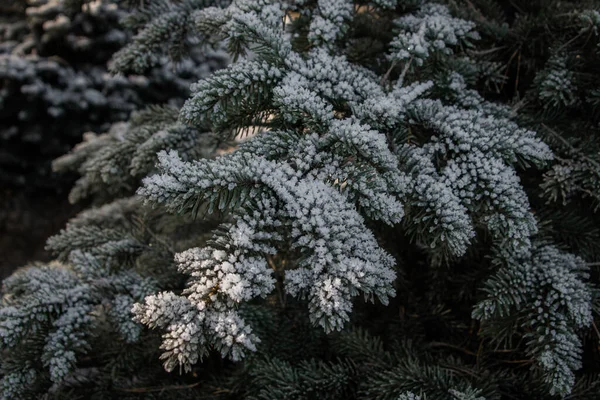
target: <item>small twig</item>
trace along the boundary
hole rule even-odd
[[[589,162],[595,166],[595,167],[600,169],[600,164],[599,164],[595,161],[594,160],[589,158],[578,149],[576,148],[572,145],[565,139],[555,131],[543,123],[540,125],[543,127],[557,139],[560,141],[572,151],[582,158],[583,159]]]
[[[594,321],[592,319],[592,325],[595,331],[595,332],[599,339],[600,339],[600,332]]]
[[[497,353],[509,353],[517,351],[518,350],[512,349],[501,349],[497,350],[492,350],[492,352]]]
[[[557,139],[563,143],[564,145],[568,147],[573,151],[577,152],[577,149],[576,149],[565,139],[555,131],[543,123],[540,125],[543,127]]]
[[[460,351],[466,354],[473,356],[477,356],[477,354],[467,349],[454,345],[448,343],[440,342],[432,342],[428,345],[431,347],[444,347],[455,350]]]
[[[482,56],[490,54],[503,49],[507,47],[505,46],[501,46],[499,47],[495,47],[490,49],[478,51],[471,50],[467,50],[468,54],[471,55],[478,56]]]
[[[479,375],[472,371],[466,368],[459,367],[454,365],[440,364],[440,367],[445,368],[449,370],[460,372],[461,372],[472,377],[478,378],[480,376]]]
[[[557,52],[560,51],[576,40],[586,32],[587,31],[583,30],[582,31],[568,41],[566,42],[557,49]]]
[[[521,108],[525,107],[528,103],[528,102],[524,96],[523,98],[519,100],[512,106],[511,111],[512,115],[516,115]]]
[[[587,36],[585,41],[582,46],[583,49],[586,46],[594,31],[591,29],[590,28],[589,32],[588,36]]]
[[[510,65],[513,59],[517,54],[520,50],[521,47],[519,46],[512,54],[507,63],[506,68],[504,75],[504,80],[502,84],[500,89],[502,90],[505,84],[506,80],[507,76],[508,78],[508,74],[510,67]]]
[[[382,78],[380,82],[381,86],[382,84],[382,87],[389,77],[389,76],[394,68],[397,64],[398,60],[394,60],[391,65]]]
[[[413,60],[413,56],[411,56],[411,57],[403,69],[399,78],[399,85],[401,86],[403,85],[403,81],[408,70]]]
[[[591,267],[593,267],[600,266],[600,262],[594,262],[592,263],[586,263],[586,266]]]
[[[480,363],[481,355],[483,350],[483,346],[484,342],[482,341],[481,340],[479,345],[476,357],[476,365],[478,365],[479,367]]]
[[[197,382],[189,385],[177,385],[157,387],[151,387],[129,388],[120,388],[116,389],[117,391],[131,393],[142,393],[161,392],[167,390],[181,390],[193,388],[201,384]]]
[[[499,362],[510,364],[521,364],[525,365],[532,364],[534,361],[530,359],[526,359],[528,360],[499,360]]]
[[[519,94],[518,93],[518,87],[520,71],[521,59],[521,48],[519,48],[518,58],[517,63],[517,72],[515,84],[515,93]]]
[[[513,0],[509,0],[509,3],[522,14],[524,14],[522,9],[516,4],[515,3]]]

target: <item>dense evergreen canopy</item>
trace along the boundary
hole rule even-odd
[[[154,105],[133,113],[128,121],[115,123],[102,135],[88,135],[71,152],[55,160],[54,169],[80,174],[69,199],[93,204],[47,242],[57,261],[23,267],[3,282],[0,316],[1,386],[3,398],[403,399],[595,399],[600,389],[598,307],[600,252],[599,53],[600,1],[531,0],[525,4],[498,0],[289,0],[162,0],[135,2],[126,23],[138,33],[110,59],[109,69],[118,76],[149,73],[169,57],[174,65],[227,51],[230,64],[205,76],[193,85],[184,105]]]

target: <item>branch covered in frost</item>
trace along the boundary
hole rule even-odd
[[[215,333],[203,321],[215,312],[232,312],[237,304],[257,296],[263,297],[273,290],[273,279],[264,257],[278,253],[274,244],[285,240],[304,255],[296,268],[285,272],[284,284],[288,293],[294,296],[309,296],[311,320],[328,331],[341,328],[348,319],[352,306],[351,299],[361,292],[370,297],[377,296],[383,303],[394,293],[391,283],[395,277],[392,258],[379,248],[373,236],[366,228],[361,217],[339,192],[321,182],[308,178],[301,178],[288,164],[270,161],[241,151],[209,161],[184,162],[174,153],[160,155],[162,174],[147,178],[138,193],[156,203],[163,203],[172,209],[194,210],[196,203],[203,200],[214,204],[220,209],[234,208],[238,221],[228,228],[226,237],[220,237],[223,250],[209,249],[191,250],[177,257],[181,270],[192,276],[189,289],[185,292],[191,308],[205,310],[199,317],[195,330],[205,337],[207,342],[222,347],[221,341],[214,338]],[[235,358],[243,353],[235,347],[225,348]],[[146,315],[146,306],[137,306],[137,315]],[[172,357],[166,356],[169,367],[173,365]],[[243,347],[253,349],[250,344]]]
[[[581,369],[582,343],[576,331],[592,325],[592,295],[590,286],[586,282],[588,275],[588,269],[583,261],[575,256],[561,252],[554,247],[537,245],[532,252],[518,256],[503,254],[502,259],[503,266],[490,278],[485,287],[486,298],[477,304],[473,312],[473,316],[492,329],[506,319],[514,319],[525,332],[523,336],[526,340],[526,351],[536,362],[537,367],[543,371],[543,380],[548,386],[551,394],[564,396],[570,393],[575,381],[574,371]]]
[[[135,274],[102,274],[100,263],[95,262],[96,270],[92,272],[89,267],[76,263],[80,261],[94,262],[94,257],[89,254],[85,257],[75,257],[70,260],[74,263],[72,268],[57,263],[20,270],[4,281],[2,306],[0,310],[0,348],[10,355],[25,348],[30,348],[27,358],[34,363],[41,361],[42,365],[36,364],[36,368],[46,368],[53,383],[60,383],[77,368],[77,360],[89,351],[97,324],[102,318],[102,311],[105,306],[104,302],[110,297],[109,293],[130,297],[138,301],[148,294],[156,290],[156,286],[151,282]],[[108,314],[121,320],[130,320],[129,309],[117,308],[109,307]],[[118,333],[123,334],[125,339],[134,341],[138,338],[122,329]],[[44,341],[41,348],[33,343],[40,338]],[[3,386],[11,378],[9,374],[3,378]]]
[[[405,61],[414,59],[416,64],[420,66],[432,53],[437,52],[452,54],[452,47],[463,44],[469,45],[471,40],[479,40],[479,34],[474,30],[475,23],[452,17],[447,6],[431,3],[425,3],[416,14],[404,16],[394,21],[400,31],[399,35],[392,41],[390,59]]]

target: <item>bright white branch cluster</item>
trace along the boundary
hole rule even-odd
[[[307,38],[313,46],[303,53],[296,52],[282,24],[286,12],[280,2],[239,0],[225,9],[211,8],[194,14],[194,24],[201,33],[227,39],[234,52],[242,56],[247,47],[253,54],[197,83],[181,112],[181,120],[195,127],[206,126],[226,135],[255,124],[276,126],[248,140],[236,152],[211,160],[185,161],[175,152],[159,152],[159,174],[146,178],[138,194],[174,212],[197,214],[202,207],[231,212],[234,222],[222,226],[209,247],[190,249],[175,256],[181,272],[190,275],[188,288],[180,295],[162,292],[133,307],[137,321],[164,330],[163,356],[168,370],[178,365],[188,368],[212,347],[236,360],[259,342],[236,309],[242,303],[271,294],[275,290],[308,299],[311,321],[329,331],[341,328],[349,318],[353,298],[360,294],[386,302],[393,294],[394,260],[377,243],[363,218],[395,225],[402,224],[414,239],[439,255],[457,258],[465,254],[479,227],[487,228],[499,245],[525,251],[536,226],[513,165],[517,163],[540,165],[552,157],[548,147],[535,138],[532,132],[521,129],[472,91],[457,102],[462,108],[444,105],[443,99],[427,99],[435,83],[428,81],[404,85],[405,70],[395,83],[349,61],[337,44],[354,12],[352,1],[320,2],[305,16],[311,19]],[[477,38],[472,23],[450,17],[448,9],[440,5],[425,5],[415,14],[396,21],[401,31],[393,43],[395,61],[416,57],[418,65],[435,50],[449,55],[451,48]],[[457,99],[466,88],[465,80],[457,73],[450,77],[450,90]],[[284,266],[277,264],[278,256],[292,257]]]
[[[175,333],[169,326],[182,324],[193,315],[197,333],[204,338],[200,342],[219,347],[225,355],[238,359],[244,348],[252,350],[256,340],[245,327],[244,341],[233,336],[221,337],[213,321],[213,315],[226,313],[236,326],[245,326],[234,307],[238,304],[256,297],[264,297],[273,291],[274,280],[265,260],[266,256],[273,255],[287,243],[304,255],[294,269],[285,271],[285,286],[288,293],[295,296],[309,296],[311,319],[328,331],[341,328],[348,319],[352,306],[352,298],[361,292],[372,299],[375,295],[384,303],[394,292],[391,284],[395,278],[393,259],[380,248],[371,232],[364,226],[362,218],[346,200],[345,196],[326,184],[311,178],[303,178],[286,163],[270,161],[258,156],[241,151],[210,161],[182,162],[175,153],[160,155],[162,174],[147,178],[139,193],[152,201],[166,204],[169,208],[180,207],[192,198],[199,197],[219,203],[218,196],[225,196],[237,187],[248,187],[248,192],[239,205],[247,212],[239,214],[235,223],[229,226],[225,235],[219,237],[222,249],[209,248],[188,250],[176,257],[181,271],[191,275],[190,284],[185,292],[186,298],[179,300],[177,304],[187,304],[181,312],[153,325],[169,328],[169,343],[173,342]],[[149,323],[149,316],[157,314],[148,308],[160,299],[154,296],[134,309],[139,321]],[[165,353],[167,367],[172,368],[176,363],[174,357]]]

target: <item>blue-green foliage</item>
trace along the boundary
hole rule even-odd
[[[32,374],[69,388],[85,353],[103,352],[89,341],[101,314],[119,340],[135,342],[142,334],[153,338],[166,371],[178,370],[199,381],[163,389],[183,388],[190,397],[202,393],[218,398],[334,398],[495,400],[513,396],[544,398],[582,393],[592,378],[576,379],[585,361],[583,335],[591,329],[596,293],[593,270],[564,243],[550,243],[555,233],[539,205],[538,194],[557,200],[550,175],[571,162],[557,157],[532,128],[532,115],[514,105],[490,102],[478,89],[504,83],[497,75],[497,63],[481,57],[499,50],[477,50],[478,42],[502,30],[480,16],[464,19],[445,5],[423,1],[303,1],[239,0],[224,2],[163,0],[142,9],[129,23],[140,26],[138,35],[114,57],[110,67],[121,72],[141,72],[153,66],[164,52],[178,60],[189,48],[224,47],[233,63],[192,85],[191,95],[182,108],[152,107],[101,136],[92,136],[54,166],[78,171],[82,176],[71,194],[73,201],[89,196],[99,202],[136,194],[81,215],[48,243],[64,263],[22,271],[7,281],[2,323],[7,359],[3,383],[6,397]],[[545,111],[577,105],[578,75],[568,69],[569,59],[556,52],[532,82],[527,98]],[[56,293],[25,291],[32,280],[49,287],[58,274],[66,276]],[[34,331],[43,350],[18,359],[31,342],[20,333]],[[158,223],[136,213],[143,198],[164,221]],[[594,13],[583,13],[579,19],[582,34],[594,35]],[[135,387],[137,378],[147,383],[150,376],[130,373],[134,393],[152,393],[156,387]],[[32,308],[37,297],[60,308],[58,314]],[[351,48],[366,41],[376,52]],[[218,216],[218,226],[201,225]]]

